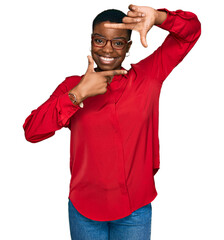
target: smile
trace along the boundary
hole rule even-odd
[[[99,56],[99,58],[101,62],[101,63],[106,64],[110,64],[114,62],[117,58],[107,57]]]

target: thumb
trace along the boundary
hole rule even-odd
[[[146,38],[147,33],[145,33],[141,32],[140,35],[140,39],[142,44],[146,49],[148,46]]]
[[[88,60],[88,65],[87,72],[95,72],[94,69],[94,61],[92,57],[92,56],[89,55],[87,56]]]
[[[142,29],[139,31],[141,44],[142,44],[146,49],[148,46],[146,38],[148,31],[147,29]]]

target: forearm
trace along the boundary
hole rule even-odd
[[[56,131],[64,127],[68,126],[71,117],[79,108],[79,106],[75,106],[68,97],[68,93],[64,94],[52,100],[50,99],[31,113],[27,118],[23,126],[26,140],[33,143],[41,141],[50,137],[54,135]]]
[[[43,104],[31,113],[27,118],[23,126],[25,132],[25,136],[27,141],[34,142],[38,142],[50,137],[54,135],[55,132],[63,127],[69,126],[70,119],[80,107],[78,105],[74,105],[70,99],[68,95],[68,89],[75,85],[78,79],[70,77],[66,79],[66,84],[64,83],[60,84],[48,100]]]
[[[157,26],[170,32],[170,33],[166,38],[163,44],[158,50],[157,54],[158,60],[161,64],[160,68],[161,76],[160,75],[162,82],[166,78],[173,69],[175,67],[179,64],[193,47],[197,41],[200,36],[201,32],[201,25],[197,17],[194,13],[180,10],[174,11],[170,11],[166,9],[159,9],[167,12],[167,17],[166,21],[162,24]]]
[[[74,88],[69,91],[69,93],[74,94],[76,97],[76,103],[73,104],[78,105],[86,99],[87,97],[84,93],[84,91],[82,87],[78,84],[78,85],[74,87]],[[70,95],[70,100],[73,101],[72,97]]]
[[[161,46],[152,54],[134,66],[138,68],[144,69],[144,74],[149,75],[156,79],[161,83],[162,83],[175,67],[181,62],[197,41],[200,36],[201,30],[201,26],[197,16],[193,13],[180,10],[174,11],[170,11],[166,9],[159,9],[158,12],[167,14],[167,17],[162,20],[156,22],[161,24],[156,26],[170,32],[166,38]],[[145,67],[149,65],[151,67]],[[162,19],[162,17],[157,17]]]
[[[168,31],[174,35],[172,36],[176,36],[177,38],[176,40],[185,42],[195,42],[199,37],[201,33],[201,25],[197,17],[194,13],[180,10],[174,11],[170,11],[164,8],[165,9],[160,9],[156,11],[163,13],[164,12],[168,13],[167,14],[167,20],[161,24],[158,24],[158,27]]]

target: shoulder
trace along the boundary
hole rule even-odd
[[[59,88],[61,91],[66,92],[70,90],[76,86],[80,81],[82,77],[82,76],[75,75],[73,76],[69,76],[65,78],[65,80],[56,88]]]
[[[83,76],[74,75],[73,76],[69,76],[65,78],[65,79],[61,84],[65,86],[66,88],[70,90],[70,89],[75,87],[80,81],[82,77]]]
[[[76,76],[72,76],[66,77],[64,81],[59,84],[55,90],[52,95],[52,97],[59,96],[69,91],[73,88],[80,82],[81,78],[81,76],[74,75]]]

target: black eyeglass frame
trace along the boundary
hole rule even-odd
[[[107,44],[107,43],[109,40],[113,49],[120,50],[124,49],[125,45],[126,47],[128,43],[132,41],[131,40],[127,41],[127,40],[123,38],[119,38],[111,39],[112,40],[106,39],[106,38],[102,36],[97,34],[98,35],[92,34],[91,36],[92,42],[95,47],[104,48]],[[112,41],[116,41],[117,40],[122,40],[124,42],[124,46],[121,48],[117,48],[113,46]],[[98,45],[93,41],[95,37],[98,37],[103,39],[106,40],[105,44],[101,46]]]

